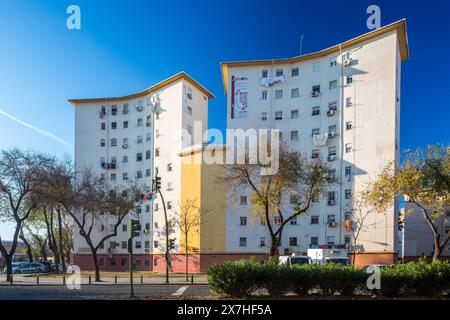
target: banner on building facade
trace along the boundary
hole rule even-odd
[[[231,99],[232,97],[231,106],[232,110],[231,111],[231,119],[238,118],[246,118],[248,115],[248,80],[246,77],[236,78],[233,75],[232,80],[232,92]]]

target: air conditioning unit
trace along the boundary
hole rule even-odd
[[[320,110],[314,110],[312,113],[313,116],[318,115],[320,114]]]
[[[352,59],[350,58],[345,58],[343,61],[343,65],[346,67],[350,66]]]
[[[328,225],[331,229],[332,228],[336,227],[336,222],[329,222]],[[329,201],[331,201],[330,199]]]
[[[335,205],[335,200],[328,200],[327,204],[329,205],[327,206],[331,206]]]
[[[335,132],[329,132],[328,135],[329,138],[332,138],[336,136],[338,134]]]
[[[128,148],[128,144],[123,144],[122,147],[123,149],[127,149]]]
[[[318,97],[320,95],[320,91],[312,91],[311,95],[313,96],[311,97]]]
[[[144,229],[146,230],[143,230],[144,235],[145,234],[149,234],[149,230],[148,229]]]
[[[329,117],[334,115],[335,113],[336,112],[332,109],[329,109],[327,112],[327,116],[329,116]]]
[[[334,155],[329,155],[327,158],[328,161],[334,161],[336,158],[336,156]]]
[[[141,112],[143,110],[143,106],[138,106],[136,107],[137,111]]]

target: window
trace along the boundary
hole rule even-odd
[[[145,244],[144,245],[146,249],[149,249],[150,247],[150,241],[145,241]]]
[[[289,240],[289,246],[295,246],[299,245],[297,243],[297,237],[290,237]]]
[[[352,147],[351,143],[346,143],[345,146],[345,151],[346,153],[350,153],[352,151]]]
[[[151,140],[151,133],[147,133],[146,136],[146,140],[147,142]]]
[[[126,155],[124,155],[122,161],[123,163],[127,163],[128,161],[128,156]]]
[[[160,153],[160,149],[158,148],[156,148],[155,151],[155,157],[159,157]]]
[[[328,155],[331,156],[335,156],[337,154],[337,150],[336,146],[332,146],[330,147],[329,147],[328,151]]]
[[[125,171],[122,175],[123,180],[128,180],[128,173],[126,172]]]
[[[328,177],[330,181],[335,181],[336,177],[336,169],[330,169],[329,172]]]
[[[136,154],[136,161],[140,162],[141,160],[142,162],[143,158],[142,152],[141,154],[140,152]]]
[[[172,182],[168,182],[167,185],[167,189],[165,190],[169,191],[172,191],[173,189],[173,183]]]
[[[331,110],[336,111],[337,109],[337,102],[335,101],[331,102],[328,104],[328,109]]]
[[[260,245],[258,246],[263,247],[267,246],[266,245],[266,241],[265,237],[260,237]]]
[[[173,166],[172,163],[168,163],[167,166],[167,171],[170,172],[173,170]]]
[[[320,115],[320,106],[313,106],[312,109],[312,116]]]
[[[298,76],[299,74],[299,69],[297,66],[296,68],[292,68],[291,72],[291,76],[294,77]]]
[[[330,60],[330,67],[335,67],[337,64],[337,57],[331,57]]]
[[[264,217],[260,217],[260,225],[263,226],[266,224],[265,219]]]
[[[154,248],[158,248],[159,245],[158,241],[155,240],[154,243]]]
[[[335,202],[337,197],[337,192],[333,191],[328,191],[330,192],[327,192],[328,205],[334,205]]]
[[[127,241],[122,241],[121,244],[121,248],[123,249],[127,249]]]
[[[140,241],[136,241],[135,243],[135,247],[136,249],[140,249],[141,247],[141,242]]]
[[[346,84],[349,85],[353,83],[353,79],[352,76],[347,76],[346,79]]]
[[[147,160],[151,158],[151,151],[150,150],[146,150],[145,157]]]
[[[351,220],[351,217],[352,213],[350,212],[346,212],[345,215],[345,220]]]
[[[299,88],[294,88],[292,89],[291,90],[291,98],[296,98],[300,96],[299,92]]]
[[[314,215],[312,216],[311,217],[311,224],[318,224],[319,222],[319,216],[315,215]]]
[[[313,72],[320,72],[320,62],[315,62],[317,63],[313,63]]]
[[[240,237],[239,240],[239,246],[242,247],[246,247],[247,245],[247,238],[245,237]]]
[[[280,77],[283,76],[283,69],[277,69],[276,72],[276,77]]]
[[[329,84],[329,90],[332,90],[337,88],[337,80],[332,80],[334,81],[330,81]]]
[[[172,203],[173,202],[169,201],[167,203],[167,208],[168,210],[172,209],[173,205],[172,207]]]
[[[247,217],[240,217],[240,226],[246,226],[247,224]]]
[[[99,264],[100,266],[104,265],[104,258],[99,258]]]
[[[311,158],[314,159],[315,159],[319,158],[320,154],[320,151],[318,149],[314,149],[313,151],[312,149],[312,154]]]
[[[282,111],[278,111],[276,112],[275,113],[275,120],[282,120]]]
[[[111,122],[111,129],[113,130],[117,129],[117,122]]]
[[[267,69],[263,69],[265,70],[262,70],[262,78],[267,78],[268,77],[268,73]]]
[[[333,126],[329,126],[328,133],[329,131],[329,134],[335,135],[337,131],[337,129],[336,125],[331,125]]]
[[[351,175],[352,171],[352,167],[350,166],[346,166],[345,169],[345,175],[347,176]]]
[[[187,125],[187,132],[190,134],[188,135],[192,135],[192,126],[191,125]]]
[[[351,194],[351,189],[346,189],[345,192],[345,199],[347,200],[351,199],[352,193]]]
[[[127,231],[127,224],[123,224],[122,227],[122,231],[125,232]]]
[[[313,246],[317,246],[318,244],[318,237],[311,237],[310,240],[310,244]]]
[[[123,142],[122,145],[125,149],[125,146],[129,145],[128,144],[128,138],[123,138]]]
[[[327,239],[327,244],[330,245],[334,245],[335,243],[335,236],[328,236]]]
[[[146,205],[146,211],[147,213],[150,212],[150,205]],[[148,224],[146,224],[146,230],[149,230],[149,226],[147,227]]]
[[[112,156],[111,158],[111,162],[112,164],[116,164],[117,162],[117,160],[115,156]]]
[[[158,211],[159,207],[158,203],[155,203],[154,206],[154,211]],[[157,223],[155,223],[155,227],[157,228]]]
[[[117,115],[117,105],[112,105],[111,113],[113,116]]]
[[[291,110],[291,119],[298,119],[299,115],[299,113],[298,109],[294,109],[296,110]]]
[[[128,128],[128,121],[123,121],[123,127],[124,129]]]
[[[137,126],[142,126],[143,124],[143,119],[142,118],[138,118],[137,121]]]
[[[347,123],[346,121],[346,130],[352,130],[352,121],[348,121]]]
[[[351,242],[351,237],[348,235],[347,234],[344,238],[345,245],[346,244],[350,244]]]
[[[101,147],[105,147],[106,145],[106,140],[105,139],[101,139],[100,141],[100,145]]]
[[[297,217],[294,217],[294,218],[290,220],[290,225],[297,225]]]
[[[248,200],[247,196],[243,195],[241,195],[240,198],[240,204],[243,205],[247,205],[248,203],[247,199]]]
[[[261,121],[267,121],[267,112],[261,112]]]
[[[261,93],[261,99],[263,100],[267,100],[267,94],[268,94],[267,90],[263,90]]]
[[[112,138],[111,141],[111,146],[113,147],[117,146],[117,139],[116,138]]]
[[[150,169],[146,169],[146,177],[150,177],[151,175],[151,170]]]
[[[327,218],[327,223],[330,224],[334,224],[335,222],[335,215],[328,215]]]
[[[123,114],[127,114],[129,109],[129,107],[128,103],[125,103],[123,106]]]
[[[312,130],[312,136],[317,135],[321,134],[320,133],[320,128],[315,128],[313,129]]]
[[[299,135],[298,131],[291,131],[291,141],[298,141],[299,137]]]
[[[137,179],[141,179],[142,177],[142,171],[137,171],[136,176]]]
[[[188,106],[187,107],[187,114],[191,116],[192,116],[192,107]]]
[[[353,101],[352,97],[347,97],[346,100],[346,106],[349,107],[353,105]]]
[[[283,224],[281,223],[283,222],[281,217],[277,216],[276,216],[272,219],[274,220],[274,224],[279,225]]]
[[[143,142],[143,138],[140,134],[139,136],[138,134],[136,142],[137,144],[141,144]]]
[[[106,124],[107,123],[103,122],[101,124],[101,130],[105,130],[106,128]]]
[[[319,96],[320,92],[320,85],[314,85],[312,88],[312,96],[315,97]]]
[[[279,89],[275,91],[275,99],[282,99],[283,97],[283,90]]]

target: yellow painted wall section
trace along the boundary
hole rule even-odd
[[[220,164],[206,164],[202,160],[204,150],[197,150],[183,155],[182,156],[182,174],[181,207],[186,203],[194,200],[199,206],[201,214],[200,226],[191,230],[188,235],[188,242],[189,252],[210,253],[225,253],[226,203],[226,189],[224,185],[218,182],[218,177],[224,173],[225,166]],[[180,253],[186,253],[185,236],[181,231],[181,248]],[[217,157],[224,157],[225,154],[222,148],[215,149]],[[186,210],[180,210],[180,219],[184,219]],[[192,210],[193,214],[199,214],[199,210]]]
[[[181,169],[181,203],[179,204],[180,216],[181,222],[185,217],[187,210],[180,210],[189,202],[194,202],[201,208],[201,160],[201,152],[193,153],[183,156],[181,160],[183,161]],[[200,250],[199,227],[197,228],[191,228],[188,234],[188,243],[189,253],[197,252]],[[184,233],[180,232],[181,244],[180,242],[181,253],[186,253],[186,237]],[[191,210],[188,214],[198,214],[198,210]],[[192,219],[188,215],[187,220]]]

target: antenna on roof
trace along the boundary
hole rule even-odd
[[[303,45],[303,41],[304,35],[302,32],[300,39],[300,56],[302,55]]]

